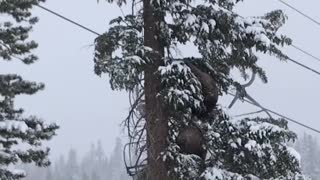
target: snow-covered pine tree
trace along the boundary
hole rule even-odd
[[[44,85],[24,80],[22,77],[16,74],[0,74],[0,180],[13,180],[23,178],[26,174],[24,171],[15,169],[14,166],[18,163],[34,163],[39,166],[48,166],[50,163],[47,157],[49,152],[49,148],[42,148],[42,142],[51,139],[55,134],[55,130],[59,127],[55,124],[46,124],[40,119],[34,116],[28,117],[23,117],[23,109],[15,108],[14,103],[15,97],[19,95],[31,95],[44,88]],[[32,7],[37,4],[45,0],[30,0],[26,1],[16,0],[2,0],[0,3],[0,11],[2,18],[0,25],[0,58],[7,61],[14,59],[19,59],[25,64],[30,64],[37,60],[37,57],[30,52],[37,47],[37,43],[33,41],[29,41],[28,37],[33,25],[39,20],[31,15],[31,11]]]
[[[288,129],[287,123],[284,119],[260,118],[230,119],[216,103],[217,94],[222,95],[235,86],[242,96],[247,93],[230,74],[233,69],[239,70],[245,79],[249,72],[255,73],[266,83],[267,77],[265,72],[257,63],[259,59],[257,54],[262,53],[274,56],[281,60],[287,60],[287,56],[283,54],[280,48],[291,44],[291,39],[278,33],[278,29],[285,23],[286,17],[281,10],[276,10],[259,17],[243,17],[235,12],[234,7],[242,0],[145,0],[141,1],[109,0],[107,2],[115,2],[120,6],[126,4],[132,7],[132,13],[116,18],[110,22],[110,27],[108,31],[96,39],[95,72],[100,75],[106,72],[109,76],[112,89],[141,92],[136,102],[132,103],[132,109],[126,122],[130,137],[136,140],[145,139],[138,135],[146,136],[147,158],[147,180],[196,179],[216,180],[247,179],[294,179],[300,175],[300,169],[299,160],[295,150],[287,146],[288,141],[295,140],[296,135]],[[194,151],[178,137],[188,129],[195,134],[191,137],[198,138],[199,142],[190,146],[202,152]],[[199,54],[191,57],[178,56],[179,48],[187,44],[198,50]],[[141,134],[140,130],[131,129],[132,124],[144,121],[146,134]],[[135,119],[138,105],[143,103],[146,116]]]

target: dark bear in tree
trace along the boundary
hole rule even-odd
[[[203,137],[201,132],[198,128],[191,126],[190,126],[183,129],[178,136],[177,141],[181,151],[181,153],[186,154],[193,154],[198,156],[202,158],[203,159],[205,159],[206,155],[206,151],[203,146]]]
[[[200,82],[202,86],[202,91],[204,98],[204,104],[206,108],[206,112],[195,112],[194,116],[202,117],[207,116],[212,110],[216,108],[216,106],[218,99],[219,93],[215,80],[207,73],[202,71],[194,65],[190,63],[188,65],[190,68],[193,74],[197,77]],[[184,128],[181,130],[179,136],[178,134],[177,142],[181,150],[181,153],[188,154],[193,154],[197,155],[203,159],[204,160],[206,156],[206,151],[203,146],[204,139],[201,131],[198,127],[191,126]]]
[[[190,63],[188,65],[190,68],[193,74],[197,77],[200,82],[202,86],[202,90],[204,98],[204,104],[206,108],[206,112],[205,114],[209,112],[215,108],[218,100],[219,93],[218,88],[216,84],[216,81],[207,73],[202,71],[197,67],[194,65]]]

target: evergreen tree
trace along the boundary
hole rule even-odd
[[[72,149],[71,149],[68,154],[68,159],[66,163],[65,170],[67,177],[67,179],[72,180],[78,180],[80,175],[80,171],[78,162],[78,158],[76,150]]]
[[[58,180],[64,180],[66,179],[66,175],[67,173],[65,172],[66,168],[66,164],[64,156],[61,155],[57,161],[56,162],[54,166],[55,178]]]
[[[117,138],[116,140],[116,144],[112,154],[110,158],[110,160],[109,167],[111,171],[110,178],[113,180],[120,180],[120,176],[123,168],[124,168],[123,164],[122,155],[122,150],[123,146],[120,138]]]
[[[101,175],[102,178],[109,177],[110,177],[111,172],[110,161],[109,162],[110,157],[107,158],[106,156],[103,161],[101,167],[102,170]]]
[[[15,97],[19,95],[32,95],[44,88],[44,85],[25,80],[20,76],[16,74],[0,74],[0,180],[13,180],[25,177],[26,173],[24,171],[13,168],[17,163],[34,163],[39,166],[48,166],[50,163],[47,157],[49,152],[49,148],[41,148],[43,141],[50,140],[55,134],[55,130],[59,127],[55,124],[46,124],[40,119],[34,116],[28,117],[24,117],[23,113],[23,109],[16,108],[14,104]],[[36,61],[37,57],[30,52],[37,47],[37,42],[27,40],[33,25],[39,20],[31,14],[31,8],[44,0],[30,0],[26,1],[16,0],[4,0],[0,2],[0,12],[3,16],[3,20],[0,25],[0,57],[6,61],[10,61],[14,58],[19,60],[25,64],[30,64]],[[18,149],[24,144],[26,144],[23,149]]]
[[[320,166],[319,168],[320,162],[320,158],[319,156],[320,150],[317,138],[311,136],[304,133],[303,137],[299,139],[295,145],[296,149],[300,153],[301,157],[301,162],[302,168],[304,173],[312,179],[314,180],[318,179],[319,176],[320,178]]]
[[[91,174],[91,180],[100,180],[100,178],[95,170],[93,170]]]
[[[86,172],[83,171],[82,174],[82,180],[91,180]]]
[[[52,172],[51,168],[48,167],[46,171],[46,176],[45,180],[55,180],[54,176]]]
[[[250,72],[258,75],[264,83],[268,80],[265,72],[258,64],[258,53],[268,54],[276,57],[281,60],[288,60],[287,56],[281,52],[280,47],[290,45],[292,41],[287,37],[278,33],[278,29],[283,26],[287,18],[281,10],[276,10],[259,17],[243,17],[235,12],[234,8],[242,0],[204,0],[200,1],[186,0],[145,0],[141,1],[109,0],[108,2],[116,2],[119,6],[131,2],[132,12],[124,17],[118,17],[110,22],[111,26],[108,31],[96,39],[95,72],[99,75],[106,73],[110,76],[110,82],[112,89],[133,92],[137,89],[142,89],[141,97],[132,106],[128,120],[126,124],[129,130],[135,116],[134,111],[138,104],[144,103],[145,121],[148,159],[147,170],[147,180],[196,179],[218,180],[237,179],[293,179],[300,174],[300,167],[295,150],[287,146],[288,141],[295,140],[296,135],[288,129],[287,123],[284,119],[260,118],[230,119],[216,103],[218,96],[228,92],[235,86],[241,97],[246,95],[245,89],[241,87],[239,82],[231,76],[231,70],[238,69],[245,80]],[[176,55],[180,47],[187,44],[192,45],[198,50],[198,55],[187,57],[181,57]]]
[[[97,145],[93,144],[91,144],[90,150],[85,155],[82,159],[81,164],[81,172],[85,172],[87,175],[91,175],[95,174],[96,175],[99,177],[108,177],[108,167],[107,167],[104,165],[108,164],[108,160],[103,149],[101,141],[99,141],[98,140]]]
[[[97,143],[97,147],[95,151],[96,160],[99,166],[100,166],[102,162],[105,158],[104,149],[103,149],[101,141],[99,140]]]
[[[75,150],[72,149],[68,152],[67,161],[65,161],[64,157],[60,156],[53,167],[41,168],[35,166],[31,164],[26,165],[22,165],[23,169],[28,169],[28,176],[22,180],[73,180],[71,179],[80,180],[102,180],[106,179],[111,180],[127,180],[131,179],[127,174],[124,168],[123,168],[121,152],[122,146],[121,142],[119,138],[117,138],[117,142],[113,152],[110,156],[110,162],[105,156],[105,152],[102,147],[102,143],[99,141],[96,146],[93,143],[90,149],[80,160]],[[78,162],[82,162],[79,167]]]

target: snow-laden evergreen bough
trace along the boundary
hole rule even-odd
[[[235,69],[240,71],[245,80],[249,72],[256,73],[266,84],[267,80],[266,72],[257,63],[259,59],[256,54],[261,53],[268,54],[282,60],[289,58],[281,52],[280,48],[291,44],[291,39],[278,33],[278,29],[285,24],[286,17],[281,10],[276,10],[259,17],[244,17],[234,12],[234,8],[241,0],[204,0],[200,1],[184,0],[131,1],[117,0],[119,6],[126,4],[132,7],[132,12],[126,16],[116,18],[110,22],[110,27],[108,31],[96,39],[95,72],[99,75],[105,73],[109,74],[111,87],[115,90],[124,90],[137,93],[136,102],[132,103],[132,109],[126,121],[130,138],[134,141],[144,142],[145,138],[144,127],[145,120],[143,116],[137,116],[135,112],[141,112],[140,104],[144,105],[144,73],[149,63],[155,63],[152,58],[162,54],[144,45],[144,36],[145,29],[144,24],[142,3],[150,3],[153,10],[153,15],[159,17],[156,26],[159,33],[155,38],[165,51],[161,64],[156,72],[160,78],[162,88],[157,94],[169,109],[167,148],[159,157],[168,163],[170,173],[179,179],[231,180],[236,179],[294,179],[301,178],[299,159],[295,150],[287,146],[288,142],[296,140],[296,135],[288,129],[287,123],[284,119],[260,118],[231,119],[218,105],[210,109],[206,103],[208,85],[198,74],[194,69],[206,74],[215,82],[216,91],[221,95],[228,92],[231,88],[235,87],[243,98],[246,93],[239,83],[231,77],[231,71]],[[206,156],[186,153],[179,142],[179,135],[181,131],[190,127],[195,127],[202,135],[202,145]],[[200,54],[192,57],[185,57],[179,53],[179,47],[190,43]],[[141,151],[142,144],[136,148]],[[139,125],[131,127],[135,123]]]
[[[23,110],[14,106],[15,97],[19,95],[31,95],[43,89],[45,85],[25,80],[20,76],[16,74],[0,74],[0,180],[14,180],[22,178],[26,176],[26,171],[16,169],[15,166],[20,163],[34,163],[39,166],[48,166],[50,162],[47,157],[49,152],[49,148],[42,148],[42,142],[51,139],[55,134],[55,130],[59,127],[55,124],[46,124],[40,119],[34,116],[28,117],[23,117]],[[10,61],[14,58],[19,60],[26,64],[30,64],[37,60],[37,57],[30,52],[37,47],[37,43],[33,41],[28,41],[28,33],[32,30],[32,26],[36,23],[38,19],[32,16],[30,11],[33,6],[45,0],[2,0],[0,3],[0,11],[2,18],[0,25],[0,55],[3,60]]]

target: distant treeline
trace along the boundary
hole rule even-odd
[[[81,158],[77,155],[77,151],[75,149],[71,149],[66,156],[62,156],[48,168],[41,168],[30,165],[26,165],[21,168],[25,169],[28,175],[24,180],[127,180],[131,179],[127,174],[124,167],[123,158],[122,154],[123,146],[120,139],[116,139],[116,145],[111,155],[106,155],[101,143],[99,142],[96,144],[92,144],[90,150]]]
[[[89,152],[88,152],[81,158],[77,156],[77,150],[71,149],[65,158],[62,156],[48,168],[40,168],[28,165],[22,167],[27,171],[28,175],[24,180],[128,180],[132,179],[127,175],[123,162],[122,151],[123,153],[123,146],[120,139],[116,139],[116,145],[111,155],[106,155],[101,143],[92,144]],[[301,156],[301,161],[303,172],[313,180],[318,180],[320,176],[320,147],[318,141],[318,139],[310,135],[305,134],[300,136],[295,144],[295,147]]]

